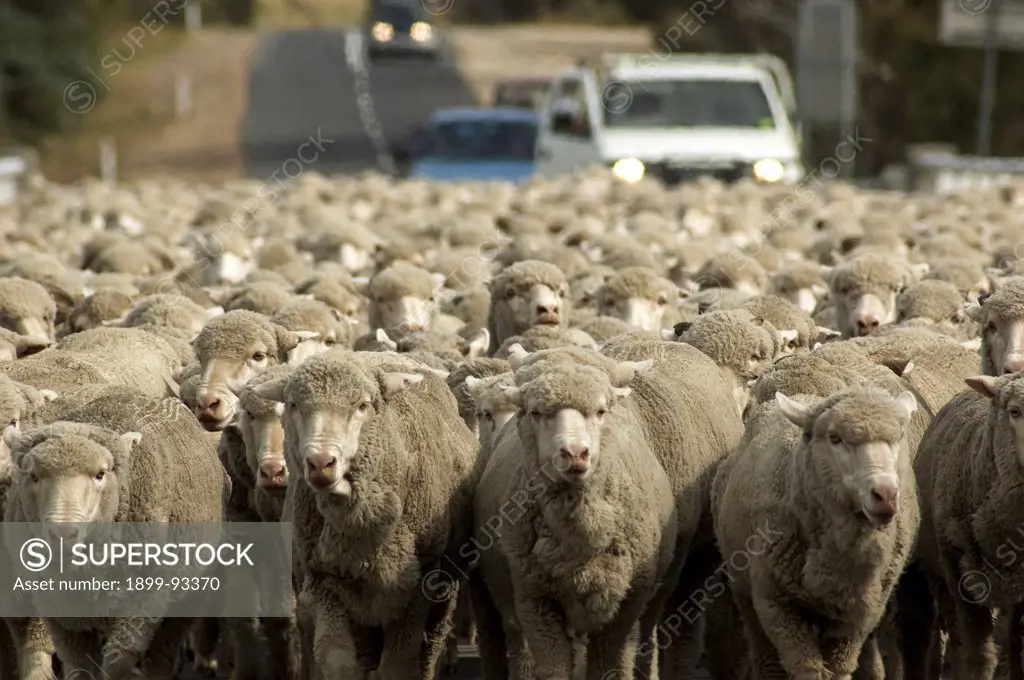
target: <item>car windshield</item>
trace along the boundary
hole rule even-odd
[[[409,30],[413,23],[422,20],[418,13],[412,5],[403,3],[383,3],[378,6],[374,14],[375,21],[387,22],[397,29],[402,31]]]
[[[428,157],[449,160],[533,160],[538,127],[535,122],[492,120],[460,120],[442,122],[435,125],[427,138],[423,155]]]
[[[628,82],[629,90],[615,95],[617,105],[605,105],[605,126],[610,127],[688,127],[705,126],[774,129],[776,123],[761,83],[756,81],[712,80],[701,79],[680,81],[656,80]]]

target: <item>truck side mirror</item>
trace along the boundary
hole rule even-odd
[[[574,134],[573,116],[571,114],[558,112],[553,115],[551,127],[552,131],[559,134]]]

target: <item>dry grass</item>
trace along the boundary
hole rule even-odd
[[[102,139],[113,139],[118,150],[118,176],[124,180],[142,177],[186,175],[198,181],[216,182],[240,175],[243,170],[238,135],[245,108],[249,56],[257,39],[253,31],[206,29],[197,36],[187,38],[167,27],[147,43],[112,76],[97,66],[93,70],[103,78],[108,92],[94,109],[82,113],[81,125],[74,133],[49,139],[41,150],[42,169],[47,176],[61,182],[99,173],[99,147]],[[192,79],[192,114],[175,120],[173,109],[174,83],[180,74]],[[126,53],[120,42],[112,44]],[[96,82],[96,89],[102,91],[104,86]]]
[[[40,151],[44,173],[53,180],[65,182],[99,174],[99,140],[113,137],[117,146],[119,179],[127,180],[165,176],[186,177],[193,181],[218,182],[244,175],[239,136],[247,99],[249,58],[262,32],[285,26],[352,24],[361,16],[364,0],[263,0],[260,30],[206,28],[197,36],[187,37],[168,28],[148,41],[115,77],[104,77],[110,92],[94,109],[83,114],[82,126],[74,133],[49,140]],[[455,48],[460,70],[481,101],[488,101],[494,83],[506,77],[553,74],[572,65],[577,58],[607,51],[642,51],[649,45],[649,34],[643,29],[556,25],[501,27],[449,27],[447,31]],[[192,79],[194,108],[189,116],[175,120],[173,113],[173,88],[178,74],[186,74]],[[119,35],[110,41],[111,48],[124,48]]]

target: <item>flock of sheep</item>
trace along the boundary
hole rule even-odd
[[[0,678],[38,680],[85,670],[104,680],[173,678],[184,658],[206,676],[229,670],[232,680],[259,678],[268,657],[273,679],[430,680],[458,664],[457,637],[475,640],[486,680],[691,679],[700,665],[716,680],[872,678],[992,678],[998,670],[1021,678],[1024,494],[1024,276],[1018,276],[1023,194],[1005,190],[946,196],[871,192],[833,183],[816,192],[708,180],[669,189],[650,181],[628,186],[598,171],[522,185],[447,185],[370,176],[329,179],[311,172],[272,190],[254,181],[211,187],[163,182],[38,188],[0,216],[0,419],[0,503],[6,522],[293,522],[294,617],[283,619],[8,619],[0,629]]]

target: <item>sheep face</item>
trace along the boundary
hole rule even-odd
[[[44,337],[40,337],[10,334],[0,334],[0,363],[13,361],[18,358],[38,352],[54,344],[52,340]]]
[[[356,362],[333,359],[328,355],[315,358],[298,367],[290,377],[271,380],[252,387],[252,391],[261,398],[284,403],[282,419],[287,443],[288,464],[295,470],[302,470],[304,482],[316,492],[348,497],[353,493],[353,485],[359,485],[360,470],[357,461],[363,429],[379,415],[388,397],[423,380],[423,375],[400,373],[378,373],[375,380]]]
[[[367,291],[370,301],[368,312],[370,325],[374,328],[404,328],[414,332],[428,330],[440,312],[440,300],[444,282],[444,275],[432,274],[415,267],[405,265],[392,267],[376,275],[370,280]]]
[[[1024,282],[1017,280],[1010,285],[989,297],[984,297],[966,309],[967,315],[982,326],[981,339],[982,367],[986,374],[995,375],[1002,375],[1024,371],[1024,307],[1019,301],[1021,292],[1024,291]]]
[[[343,243],[339,250],[339,258],[340,262],[345,269],[350,272],[360,272],[370,268],[373,263],[371,251],[359,248],[351,244]]]
[[[661,328],[662,320],[670,298],[666,292],[653,299],[637,296],[625,298],[616,298],[610,295],[604,297],[601,301],[598,314],[617,318],[630,325],[645,331],[652,331]]]
[[[966,384],[983,396],[989,398],[996,413],[998,426],[995,436],[998,448],[1001,442],[1009,438],[1017,457],[1018,464],[1024,469],[1024,383],[1019,372],[999,377],[991,376],[978,376],[965,378]]]
[[[883,393],[870,391],[830,398],[815,406],[803,404],[777,392],[776,399],[783,414],[789,421],[803,430],[803,445],[810,448],[810,457],[822,478],[838,481],[850,504],[862,513],[872,525],[881,528],[891,523],[899,509],[900,490],[899,457],[908,453],[904,450],[906,429],[918,403],[911,392],[903,392],[895,399]]]
[[[235,285],[239,283],[256,268],[255,261],[230,251],[223,251],[209,258],[209,264],[200,271],[201,285],[208,286]]]
[[[575,484],[580,484],[593,474],[601,455],[601,434],[608,412],[620,399],[629,395],[631,391],[628,387],[618,388],[612,387],[607,374],[595,368],[584,366],[553,366],[552,370],[518,387],[512,386],[504,388],[505,397],[520,410],[520,436],[530,441],[537,456],[536,464],[542,468],[550,468],[566,481]]]
[[[132,432],[118,436],[111,432],[108,437],[89,436],[76,424],[71,424],[72,431],[60,432],[58,423],[56,433],[48,436],[37,430],[23,435],[10,425],[4,432],[4,440],[12,452],[13,463],[17,471],[17,488],[26,518],[59,526],[51,527],[55,537],[78,541],[85,533],[84,523],[114,521],[121,496],[125,491],[127,468],[126,461],[132,446],[141,440],[140,433]],[[85,426],[89,430],[101,430]]]
[[[772,278],[771,293],[788,301],[809,314],[813,314],[820,300],[826,293],[828,289],[823,280],[819,283],[804,285],[793,276],[788,276],[786,272],[782,272],[777,276]]]
[[[561,325],[562,315],[562,304],[565,291],[561,290],[556,291],[544,284],[536,284],[526,288],[510,284],[500,293],[504,298],[504,303],[511,314],[511,319],[515,327],[521,332],[535,325]]]
[[[394,328],[401,327],[416,331],[422,331],[429,328],[438,311],[434,296],[425,299],[413,296],[403,296],[394,299],[378,298],[372,299],[369,308],[370,325],[376,328]]]
[[[192,341],[200,366],[200,377],[196,390],[196,417],[206,431],[221,431],[234,419],[238,402],[235,392],[270,365],[288,362],[288,352],[297,347],[300,342],[316,337],[317,333],[306,331],[290,331],[268,321],[261,315],[242,310],[235,310],[217,317],[208,323]]]
[[[482,379],[471,376],[466,377],[465,384],[476,408],[476,424],[474,428],[482,447],[487,447],[492,444],[496,435],[507,422],[515,415],[517,408],[505,395],[504,388],[515,385],[511,373],[506,373]]]
[[[55,340],[55,325],[57,313],[57,306],[44,287],[33,281],[17,278],[0,278],[0,327],[22,335],[40,337]]]
[[[282,496],[286,490],[288,482],[288,473],[285,462],[284,447],[284,431],[281,418],[284,412],[284,404],[275,401],[270,408],[258,408],[256,404],[247,403],[243,397],[242,407],[239,411],[238,424],[245,447],[248,464],[256,480],[257,487],[272,495]]]
[[[833,270],[829,283],[830,294],[835,304],[837,326],[845,337],[865,336],[873,332],[881,325],[894,322],[896,318],[896,297],[904,288],[915,282],[915,265],[907,265],[898,261],[866,255],[846,263]]]

